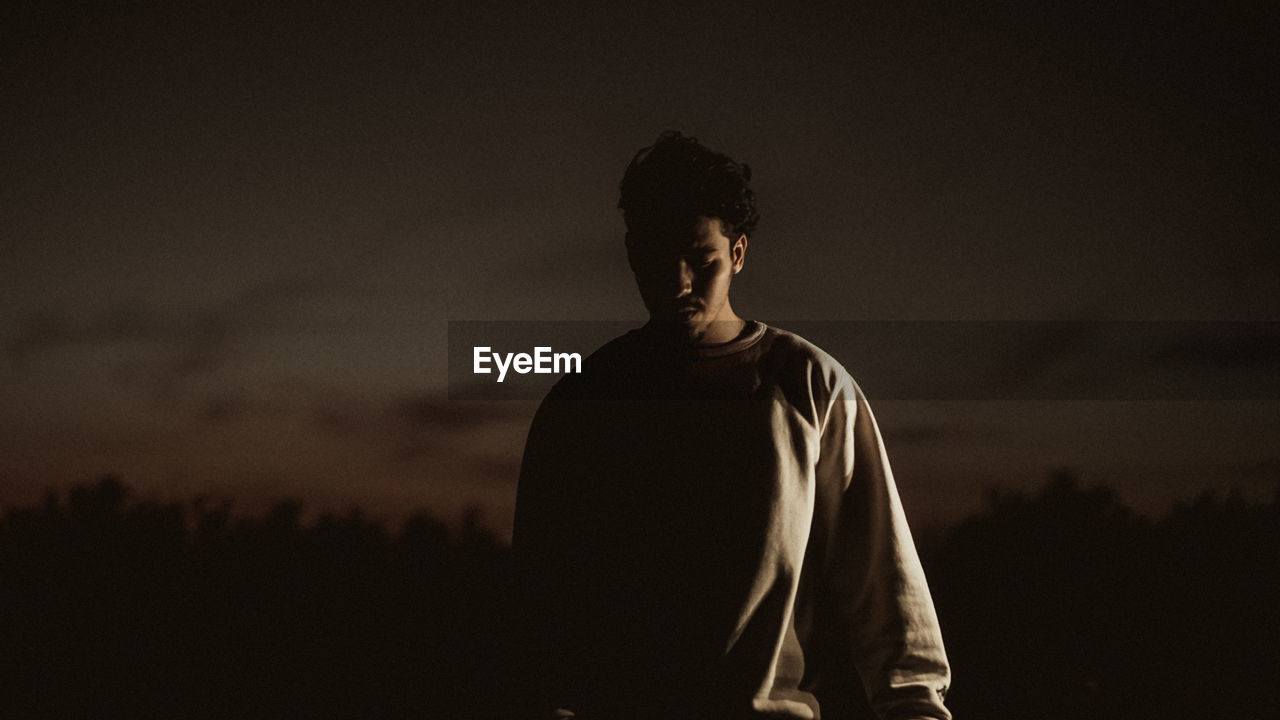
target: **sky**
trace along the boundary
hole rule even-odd
[[[451,399],[446,370],[450,321],[644,321],[644,312],[625,262],[616,185],[633,152],[675,128],[752,166],[762,219],[732,297],[744,317],[815,328],[859,381],[876,409],[908,513],[920,524],[940,527],[981,506],[984,488],[1031,489],[1059,468],[1110,486],[1138,509],[1155,514],[1204,490],[1268,493],[1280,476],[1278,346],[1277,25],[1266,3],[999,3],[971,9],[951,3],[521,3],[484,1],[460,3],[15,3],[0,11],[3,124],[0,157],[0,503],[32,502],[48,489],[116,472],[147,498],[231,497],[248,512],[283,497],[392,519],[420,507],[453,518],[472,505],[498,533],[508,533],[520,452],[536,399]],[[1108,344],[1129,333],[1164,339],[1129,365],[1108,363]],[[903,331],[916,356],[858,340],[870,321]],[[1145,367],[1176,371],[1153,391],[1130,389]],[[990,322],[1009,323],[1011,341],[991,343]],[[1054,329],[1106,327],[1086,337]]]

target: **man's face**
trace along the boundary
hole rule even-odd
[[[683,341],[694,343],[727,342],[736,334],[739,322],[730,305],[728,296],[732,277],[743,268],[747,239],[726,237],[721,219],[698,216],[692,220],[633,230],[627,234],[628,258],[653,326]]]

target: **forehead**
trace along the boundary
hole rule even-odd
[[[717,250],[731,246],[732,240],[724,233],[723,222],[718,218],[699,216],[693,218],[669,222],[654,223],[632,228],[629,234],[630,240],[645,249],[658,250]]]

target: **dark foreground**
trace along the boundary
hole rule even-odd
[[[485,718],[503,716],[519,679],[509,676],[506,618],[511,617],[508,550],[473,522],[454,534],[429,516],[417,516],[393,532],[356,514],[302,524],[298,503],[281,503],[262,519],[238,519],[224,506],[134,503],[122,482],[108,477],[32,507],[7,509],[0,524],[0,716],[20,718]],[[1280,648],[1280,501],[1258,504],[1206,496],[1157,522],[1136,518],[1104,489],[1086,489],[1061,476],[1033,495],[991,495],[985,509],[922,550],[956,674],[949,705],[959,718],[1203,718],[1260,716],[1277,705]]]

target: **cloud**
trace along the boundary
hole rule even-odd
[[[960,434],[958,428],[937,423],[929,423],[925,424],[905,424],[881,428],[887,445],[898,445],[906,443],[920,443],[925,444],[953,438]]]
[[[1275,373],[1280,367],[1280,323],[1198,323],[1186,335],[1163,343],[1144,354],[1145,361],[1157,366],[1179,365],[1191,367],[1226,369],[1269,368]]]
[[[15,364],[24,360],[30,355],[47,349],[60,347],[77,341],[78,330],[69,320],[64,313],[52,308],[45,308],[30,314],[19,320],[17,328],[4,343],[4,352]]]
[[[65,306],[55,304],[36,311],[21,319],[4,344],[5,353],[13,360],[20,361],[38,353],[52,351],[71,345],[134,342],[154,342],[175,348],[178,365],[193,366],[189,355],[201,355],[224,338],[269,328],[268,319],[278,318],[306,301],[331,298],[334,294],[352,289],[352,282],[336,277],[314,277],[284,276],[247,286],[221,303],[177,311],[137,298],[127,299],[78,320]]]
[[[1160,400],[1280,398],[1280,322],[1079,322],[881,322],[812,323],[801,332],[837,357],[861,380],[872,399],[988,400]]]
[[[1019,349],[1004,361],[1004,372],[992,378],[1008,393],[1067,399],[1150,399],[1155,400],[1280,398],[1280,323],[1252,322],[1098,322],[1090,323],[1034,323],[1019,331]]]
[[[466,402],[450,401],[441,395],[421,395],[395,400],[389,409],[393,416],[403,421],[416,430],[467,430],[495,422],[509,420],[513,417],[525,414],[526,408],[521,404],[494,402]]]
[[[312,302],[328,300],[353,288],[352,282],[336,275],[322,276],[288,275],[249,285],[219,303],[192,308],[174,309],[154,300],[130,297],[103,308],[76,313],[64,305],[50,305],[21,318],[1,346],[13,369],[23,369],[47,355],[77,349],[123,350],[126,359],[116,359],[106,374],[115,382],[148,392],[161,405],[172,406],[191,381],[216,375],[245,355],[251,345],[264,343],[301,325],[313,332],[318,322],[290,315]],[[201,413],[206,419],[225,419],[240,412],[243,401],[214,400]]]
[[[426,394],[398,396],[381,401],[327,391],[312,398],[307,409],[312,426],[336,440],[369,446],[393,464],[416,463],[428,468],[467,468],[468,475],[501,477],[514,480],[528,425],[535,409],[531,404],[511,402],[473,402],[451,401],[440,395]]]

